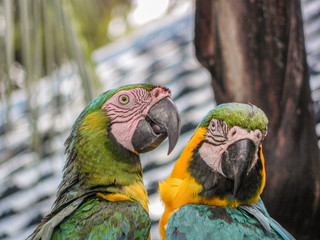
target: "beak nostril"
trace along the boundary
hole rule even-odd
[[[156,98],[160,95],[164,93],[169,94],[170,94],[170,90],[162,87],[157,87],[152,91],[152,95]]]
[[[260,139],[262,135],[260,134],[262,133],[257,133],[256,136],[259,140]]]
[[[237,131],[235,130],[234,129],[231,133],[231,137],[234,137],[236,135]]]
[[[159,96],[159,92],[161,91],[157,90],[156,89],[154,96],[157,98]]]

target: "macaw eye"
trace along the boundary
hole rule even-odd
[[[216,125],[214,121],[211,121],[210,126],[211,130],[214,131],[215,131],[216,127]]]
[[[120,95],[118,99],[119,103],[120,103],[124,105],[128,104],[130,100],[129,97],[130,96],[124,95]]]

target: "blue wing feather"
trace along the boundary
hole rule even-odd
[[[296,239],[287,231],[275,220],[269,215],[263,202],[261,198],[259,198],[258,202],[255,203],[249,206],[242,206],[238,207],[241,208],[256,217],[263,226],[268,225],[273,229],[285,240],[291,240]],[[266,230],[268,230],[267,227]]]
[[[250,240],[255,239],[259,240],[276,239],[281,239],[290,240],[294,238],[274,220],[270,217],[265,208],[263,203],[260,199],[256,204],[239,208],[218,207],[203,205],[189,204],[182,207],[172,215],[167,225],[166,236],[166,240],[199,239],[203,239],[212,240],[216,239],[233,240]]]

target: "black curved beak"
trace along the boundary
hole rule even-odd
[[[250,169],[250,167],[255,159],[256,147],[253,141],[249,139],[244,139],[238,141],[234,143],[228,147],[227,151],[225,151],[223,155],[221,164],[222,170],[226,177],[234,181],[233,195],[236,196],[242,184]]]
[[[169,97],[163,99],[151,107],[145,119],[140,121],[136,130],[132,138],[132,144],[136,152],[140,153],[147,152],[154,149],[168,137],[169,143],[168,156],[174,148],[178,140],[180,133],[180,116],[178,111],[175,105]]]

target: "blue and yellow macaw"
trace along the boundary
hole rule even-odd
[[[93,100],[83,111],[74,124],[71,132],[65,144],[67,158],[64,168],[63,178],[58,190],[57,197],[51,213],[47,215],[31,236],[30,239],[118,239],[148,239],[151,223],[148,213],[148,200],[146,188],[143,183],[142,170],[139,154],[155,149],[167,136],[169,140],[169,153],[175,147],[180,131],[180,118],[177,110],[171,99],[170,91],[163,87],[143,84],[125,86],[105,92]]]
[[[270,217],[260,197],[266,183],[265,162],[262,151],[262,142],[267,133],[268,119],[262,110],[251,104],[230,103],[220,105],[206,115],[201,122],[187,145],[177,161],[169,178],[160,183],[159,191],[165,206],[165,210],[160,222],[160,231],[162,238],[167,240],[178,239],[224,239],[294,239],[280,224]]]

